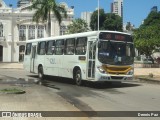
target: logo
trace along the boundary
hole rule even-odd
[[[11,114],[11,112],[2,112],[2,117],[12,117]]]

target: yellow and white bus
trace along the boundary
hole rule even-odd
[[[95,82],[104,81],[127,81],[133,79],[134,69],[133,65],[134,61],[134,48],[133,41],[131,35],[126,33],[113,31],[92,31],[90,32],[78,33],[74,34],[52,37],[38,39],[32,40],[28,40],[26,43],[25,55],[24,60],[24,67],[27,71],[38,74],[39,78],[43,79],[44,75],[59,76],[59,77],[72,78],[74,79],[77,85],[81,85],[84,80]]]

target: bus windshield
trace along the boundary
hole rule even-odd
[[[99,45],[98,52],[98,57],[99,61],[105,64],[118,65],[129,65],[133,64],[134,60],[134,50],[133,43],[120,42],[114,41],[100,41],[98,47]]]

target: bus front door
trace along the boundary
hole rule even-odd
[[[32,46],[31,61],[30,68],[30,72],[34,72],[33,73],[35,72],[34,68],[35,66],[35,62],[36,50],[36,46]]]
[[[89,44],[88,48],[89,46],[88,50],[89,54],[88,52],[88,78],[91,79],[95,78],[95,62],[96,48],[96,43],[92,42],[94,41],[89,41],[88,46]]]

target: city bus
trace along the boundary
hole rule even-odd
[[[102,82],[112,82],[117,81],[121,82],[131,80],[133,79],[134,69],[133,62],[134,64],[134,48],[132,36],[130,34],[116,31],[90,31],[92,32],[87,32],[58,36],[45,38],[30,40],[26,41],[26,46],[24,60],[24,69],[32,73],[36,73],[40,79],[43,79],[45,75],[53,76],[57,76],[61,77],[74,79],[77,85],[82,85],[83,81]]]

